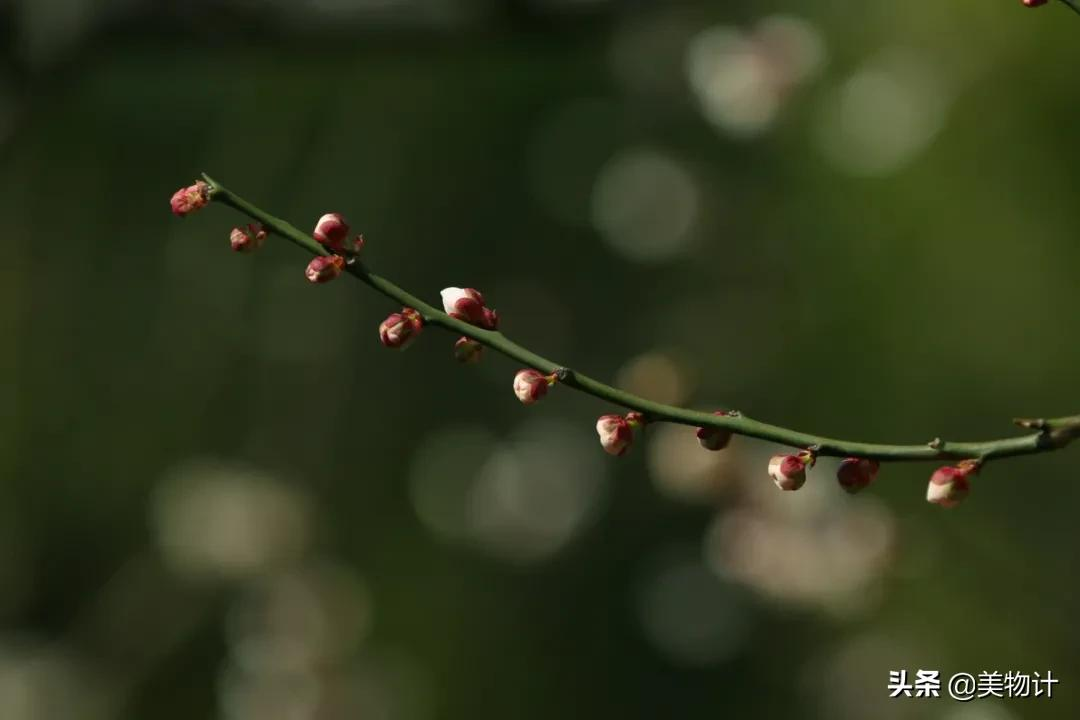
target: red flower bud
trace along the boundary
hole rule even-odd
[[[397,349],[403,349],[422,331],[423,321],[419,313],[411,308],[403,308],[400,313],[394,313],[387,317],[380,325],[379,330],[380,340],[384,346]]]
[[[199,180],[192,185],[178,190],[172,195],[170,203],[173,214],[182,217],[202,208],[210,201],[210,186],[203,181]]]
[[[708,450],[714,451],[718,451],[727,447],[733,434],[728,430],[720,428],[708,427],[701,427],[697,429],[696,435],[702,447]],[[712,414],[719,416],[727,415],[726,411],[716,411]]]
[[[523,369],[514,376],[513,387],[515,395],[525,405],[533,404],[546,395],[549,386],[555,382],[555,375],[545,375],[533,369]]]
[[[624,455],[634,440],[633,429],[628,419],[618,415],[610,414],[599,417],[596,427],[603,449],[611,455],[619,456]]]
[[[497,312],[491,309],[485,307],[483,310],[483,317],[481,325],[483,327],[490,330],[496,330],[498,327],[498,322],[499,320]]]
[[[333,250],[341,252],[345,250],[345,244],[350,229],[343,216],[337,213],[328,213],[319,218],[313,232],[314,239],[321,244]]]
[[[879,463],[875,460],[859,458],[846,458],[840,464],[837,471],[837,479],[843,489],[852,494],[859,492],[875,480],[879,469]]]
[[[969,477],[977,473],[979,464],[969,461],[965,461],[956,466],[947,466],[937,469],[932,475],[928,485],[927,494],[927,501],[945,508],[951,508],[956,506],[967,496],[970,490]]]
[[[336,255],[330,256],[316,256],[308,265],[305,271],[305,275],[309,282],[319,284],[328,282],[338,277],[343,271],[345,264],[344,258]]]
[[[1022,0],[1023,5],[1027,7],[1037,7],[1046,4],[1049,0]]]
[[[815,461],[813,454],[808,451],[804,451],[796,455],[776,455],[771,458],[768,467],[768,473],[780,490],[791,491],[797,490],[802,487],[806,480],[806,468],[813,465]]]
[[[261,225],[249,224],[246,230],[235,226],[230,233],[230,244],[233,251],[240,252],[250,252],[256,250],[261,247],[267,236],[267,233]]]
[[[482,296],[476,289],[450,287],[441,291],[445,312],[452,317],[476,326],[492,330],[496,329],[498,325],[498,317],[496,312],[486,307]]]
[[[463,336],[456,341],[454,347],[454,355],[456,360],[464,364],[473,364],[479,362],[482,357],[484,346],[478,342],[468,337]]]

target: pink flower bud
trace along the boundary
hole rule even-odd
[[[450,287],[441,291],[442,298],[445,312],[452,317],[476,326],[492,330],[496,329],[498,325],[498,317],[496,312],[486,307],[482,296],[476,289]]]
[[[837,479],[842,488],[849,493],[854,494],[863,489],[876,479],[880,464],[875,460],[860,458],[846,458],[840,464],[837,471]]]
[[[328,213],[319,218],[313,232],[314,239],[321,244],[329,248],[340,252],[345,250],[345,244],[350,229],[343,216],[337,213]]]
[[[319,284],[328,282],[336,278],[342,273],[345,263],[344,258],[336,255],[330,256],[316,256],[308,265],[305,271],[305,275],[309,282]]]
[[[624,455],[631,445],[634,439],[633,430],[627,419],[618,415],[610,414],[599,417],[596,427],[603,448],[607,453],[617,456]]]
[[[250,252],[256,250],[261,247],[267,236],[267,233],[261,225],[249,224],[246,230],[235,226],[230,233],[230,244],[233,251],[240,252]]]
[[[464,364],[473,364],[479,362],[482,357],[484,346],[478,342],[468,337],[463,336],[456,341],[454,347],[454,355],[456,360]]]
[[[171,210],[174,215],[182,217],[202,208],[210,201],[210,186],[203,181],[199,180],[192,185],[178,190],[173,195],[170,202]]]
[[[514,393],[521,402],[526,405],[533,404],[546,395],[548,389],[555,381],[555,375],[545,375],[533,369],[523,369],[515,375],[513,383]]]
[[[379,330],[380,340],[384,346],[397,349],[405,348],[421,331],[423,326],[423,321],[419,313],[411,308],[403,308],[400,313],[394,313],[387,317],[380,325]]]
[[[701,427],[697,429],[696,435],[701,446],[707,450],[718,451],[727,447],[733,434],[728,430],[720,428],[708,427]],[[719,416],[725,416],[727,411],[716,411],[712,414]]]
[[[1046,4],[1049,0],[1022,0],[1023,5],[1027,7],[1037,7]]]
[[[802,487],[806,480],[806,467],[814,465],[814,457],[812,453],[805,451],[795,455],[776,455],[771,458],[768,467],[768,473],[780,490],[791,491],[797,490]]]
[[[498,327],[499,318],[497,312],[491,309],[485,307],[483,310],[483,319],[481,325],[485,328],[491,330],[496,330]]]
[[[947,466],[939,468],[932,474],[927,491],[927,501],[945,508],[952,508],[959,504],[968,494],[970,490],[969,476],[974,475],[978,469],[978,464],[970,461],[965,461],[956,466]]]

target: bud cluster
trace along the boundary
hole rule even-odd
[[[311,236],[328,254],[315,256],[305,268],[305,278],[312,283],[321,284],[337,279],[364,247],[363,235],[350,238],[350,227],[340,213],[328,213],[319,217]],[[499,323],[498,313],[488,307],[482,294],[474,288],[447,287],[440,292],[444,309],[449,317],[487,331],[497,331]],[[931,476],[927,490],[927,502],[947,508],[957,506],[970,492],[970,478],[979,472],[980,461],[965,460],[956,464],[939,468]],[[621,457],[632,447],[637,429],[645,427],[646,417],[637,411],[623,415],[605,414],[596,421],[596,428],[603,451]],[[782,491],[796,491],[806,483],[808,470],[815,465],[817,446],[790,454],[777,454],[768,461],[768,475]],[[378,327],[380,343],[389,348],[404,349],[423,331],[425,317],[417,309],[405,307],[386,318]],[[546,374],[533,367],[517,371],[513,379],[513,392],[523,405],[536,404],[568,371]],[[840,488],[852,494],[862,491],[876,480],[879,469],[878,460],[848,456],[839,463],[836,475]],[[201,180],[174,192],[170,201],[171,211],[181,218],[209,204],[212,193],[211,185]],[[269,230],[259,223],[232,228],[229,238],[232,250],[243,253],[253,252],[263,246]],[[707,425],[696,429],[696,438],[703,448],[712,452],[727,448],[738,426],[731,422],[732,429]],[[454,359],[465,364],[477,363],[483,355],[486,335],[469,331],[482,339],[478,340],[467,335],[458,338],[453,347]],[[720,417],[735,417],[737,413],[718,409],[713,414]],[[1045,4],[1047,0],[1022,0],[1025,5],[1033,7]]]

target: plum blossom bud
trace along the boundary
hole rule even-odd
[[[610,414],[599,417],[596,427],[603,449],[610,455],[621,456],[628,450],[634,440],[633,429],[627,419],[618,415]]]
[[[316,256],[308,265],[305,271],[305,275],[309,282],[319,284],[328,282],[336,278],[342,273],[345,263],[344,258],[336,255],[330,256]]]
[[[492,330],[496,329],[498,325],[498,317],[496,312],[486,307],[482,296],[476,289],[450,287],[441,291],[442,298],[445,312],[453,318],[484,328]]]
[[[313,232],[314,239],[321,244],[336,251],[344,251],[347,238],[350,229],[343,216],[338,213],[328,213],[319,218]]]
[[[879,468],[879,463],[871,459],[850,457],[843,460],[840,464],[837,471],[837,479],[842,488],[849,493],[854,494],[865,488],[876,479]]]
[[[776,455],[771,458],[768,467],[768,473],[780,490],[791,491],[797,490],[802,487],[806,480],[806,468],[813,465],[815,460],[812,453],[805,451],[795,455]]]
[[[423,321],[420,315],[415,309],[405,307],[400,313],[394,313],[387,317],[380,325],[379,330],[380,340],[384,346],[397,349],[403,349],[420,333],[423,327]]]
[[[172,213],[177,216],[182,217],[202,208],[210,201],[210,187],[206,182],[199,180],[192,185],[178,190],[172,195],[170,203]]]
[[[478,342],[468,337],[462,336],[454,343],[454,356],[457,361],[466,364],[473,364],[479,362],[482,357],[484,346]]]
[[[533,369],[523,369],[515,375],[513,383],[514,393],[521,402],[526,405],[533,404],[546,395],[548,389],[556,380],[555,375],[545,375]]]
[[[708,450],[714,451],[718,451],[727,447],[733,434],[728,430],[720,428],[708,427],[701,427],[697,429],[696,435],[702,447]],[[719,416],[723,416],[727,415],[727,411],[716,411],[712,414]]]
[[[235,226],[230,233],[230,244],[233,251],[240,252],[250,252],[256,250],[261,247],[267,236],[267,232],[261,225],[249,224],[246,230]]]
[[[978,463],[967,461],[955,466],[947,466],[939,468],[932,474],[927,491],[927,501],[945,508],[952,508],[959,504],[968,494],[970,490],[969,476],[974,475],[978,469]]]
[[[1037,7],[1046,4],[1049,0],[1022,0],[1023,5],[1027,7]]]

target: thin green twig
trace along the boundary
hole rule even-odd
[[[1061,2],[1074,12],[1080,15],[1080,4],[1078,4],[1077,0],[1061,0]]]
[[[1037,431],[1022,436],[977,442],[955,442],[936,439],[923,445],[899,445],[856,442],[819,436],[757,421],[739,413],[719,415],[657,403],[616,388],[541,356],[514,342],[500,332],[483,329],[454,318],[373,272],[360,262],[352,261],[346,267],[347,272],[385,296],[420,313],[426,324],[440,327],[470,338],[522,364],[548,374],[560,373],[560,383],[606,401],[644,414],[649,422],[664,421],[697,427],[706,426],[722,428],[737,434],[811,450],[821,456],[858,457],[897,461],[976,459],[980,461],[1042,452],[1062,447],[1080,435],[1080,415],[1046,420],[1017,420],[1017,425]],[[308,234],[255,206],[208,176],[203,176],[211,188],[211,198],[237,210],[263,225],[266,229],[317,255],[329,255],[328,251]]]

